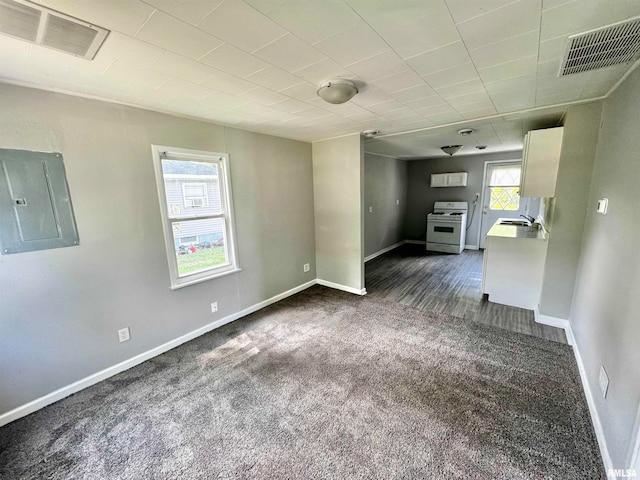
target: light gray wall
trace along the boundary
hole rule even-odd
[[[502,160],[522,160],[522,151],[488,154],[472,155],[423,160],[408,161],[408,180],[407,213],[405,225],[405,232],[407,239],[425,241],[426,229],[426,215],[432,212],[435,201],[468,201],[471,215],[472,204],[476,193],[482,194],[482,189],[484,166],[485,161]],[[467,187],[430,188],[430,176],[434,173],[458,172],[465,170],[468,174]],[[467,233],[466,245],[476,245],[481,213],[481,206],[479,200],[473,220]]]
[[[365,214],[365,256],[368,256],[405,239],[404,234],[404,224],[406,213],[407,187],[407,162],[403,160],[393,159],[376,155],[365,153],[365,200],[364,204]],[[373,211],[369,212],[371,206]]]
[[[557,178],[556,193],[553,203],[553,214],[548,216],[547,226],[551,233],[549,239],[539,308],[541,314],[564,319],[569,319],[570,315],[585,218],[585,208],[587,204],[600,126],[602,103],[598,102],[569,107],[565,121],[563,136],[563,142]]]
[[[118,105],[25,88],[0,84],[0,127],[3,148],[63,152],[80,238],[80,246],[12,255],[0,256],[0,414],[87,376],[315,278],[314,223],[311,145]],[[241,272],[170,292],[170,284],[150,144],[157,144],[229,153]],[[119,344],[117,329],[130,326],[131,341]],[[209,303],[218,301],[219,311],[212,315]],[[311,272],[303,273],[303,263],[311,263]]]
[[[357,134],[318,142],[312,144],[313,160],[313,179],[317,275],[319,279],[331,282],[358,290],[364,289],[364,223],[363,212],[364,190],[362,180],[364,176],[364,160],[361,135]]]
[[[603,125],[599,137],[591,187],[586,208],[586,219],[571,319],[571,323],[583,361],[612,459],[615,468],[627,468],[633,426],[640,401],[640,257],[638,246],[640,231],[638,207],[640,203],[640,136],[637,131],[640,120],[640,69],[636,69],[604,103],[602,118]],[[599,392],[598,377],[600,365],[604,365],[610,379],[608,397],[604,400]],[[597,200],[603,197],[609,198],[608,215],[597,214],[595,210]]]

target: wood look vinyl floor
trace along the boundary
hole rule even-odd
[[[482,266],[482,251],[465,250],[461,255],[427,252],[424,245],[406,244],[365,263],[365,285],[369,296],[397,302],[428,312],[440,313],[562,343],[567,343],[566,336],[562,329],[535,323],[533,311],[489,302],[481,292]]]

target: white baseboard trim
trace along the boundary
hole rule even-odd
[[[479,249],[478,245],[466,245],[463,247],[467,250],[479,250]]]
[[[615,479],[616,477],[612,475],[613,469],[613,465],[604,434],[604,431],[597,411],[593,393],[590,387],[583,361],[570,324],[565,330],[568,340],[572,346],[577,365],[579,370],[581,381],[587,402],[592,422],[607,476],[607,478]]]
[[[537,323],[564,329],[567,337],[567,341],[569,345],[573,345],[573,335],[570,336],[570,325],[569,320],[550,316],[544,315],[539,312],[539,306],[536,306],[534,310],[534,316]]]
[[[538,305],[534,310],[535,320],[538,323],[564,329],[567,339],[568,344],[573,348],[574,355],[579,371],[582,385],[587,402],[592,422],[605,468],[608,478],[614,478],[609,476],[609,472],[613,469],[612,461],[608,449],[601,422],[598,413],[592,391],[590,387],[582,358],[572,330],[570,320],[540,314]]]
[[[131,368],[215,329],[250,314],[310,287],[318,283],[314,279],[268,299],[206,325],[152,349],[77,381],[0,415],[0,427],[36,411],[42,408],[99,382]]]
[[[394,249],[399,247],[407,242],[406,240],[402,240],[402,241],[382,249],[364,258],[365,263],[377,257]]]
[[[426,241],[416,240],[406,240],[405,243],[409,244],[426,245]]]
[[[317,279],[316,282],[320,285],[339,290],[358,295],[366,295],[366,288],[359,289],[320,279]]]

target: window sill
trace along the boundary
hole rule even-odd
[[[174,285],[170,286],[170,290],[175,290],[214,279],[239,272],[243,269],[239,268],[236,268],[234,269],[225,271],[201,278],[195,279],[187,282]]]

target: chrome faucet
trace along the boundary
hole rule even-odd
[[[526,219],[529,223],[529,226],[533,225],[534,221],[535,223],[535,218],[529,215],[522,215],[521,213],[520,217],[522,217]]]

